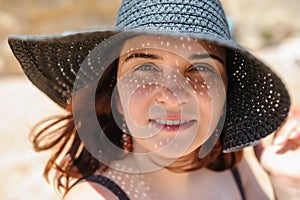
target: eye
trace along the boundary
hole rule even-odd
[[[159,71],[158,67],[154,64],[150,63],[143,63],[145,64],[141,64],[135,67],[134,70],[135,71],[157,71],[157,72]]]
[[[187,72],[191,72],[206,73],[213,73],[215,72],[213,68],[213,67],[208,64],[201,63],[197,63],[195,64],[194,64],[190,67],[188,68]]]

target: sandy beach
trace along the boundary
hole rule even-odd
[[[43,168],[49,153],[38,153],[34,152],[29,142],[28,135],[31,128],[37,121],[37,120],[45,117],[49,114],[54,113],[61,112],[59,108],[50,101],[31,85],[24,76],[11,76],[0,79],[0,86],[1,95],[0,106],[1,111],[0,130],[0,157],[1,161],[0,170],[1,183],[0,192],[1,199],[9,200],[32,199],[58,199],[58,196],[42,177]]]

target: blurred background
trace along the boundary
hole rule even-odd
[[[7,42],[7,36],[12,34],[25,35],[29,34],[34,35],[57,34],[70,30],[99,29],[107,29],[113,27],[116,13],[122,0],[0,0],[0,133],[0,199],[9,200],[29,199],[33,200],[37,199],[52,200],[59,199],[59,195],[52,188],[42,177],[43,168],[50,152],[34,153],[28,139],[28,133],[33,125],[41,119],[53,114],[64,112],[46,97],[25,78],[19,65],[9,49]],[[222,2],[229,19],[233,26],[234,39],[247,48],[278,72],[289,88],[292,98],[292,111],[299,116],[300,100],[300,11],[300,0],[223,0]]]

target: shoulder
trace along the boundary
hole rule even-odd
[[[248,200],[255,199],[269,199],[259,183],[255,174],[253,171],[253,169],[249,164],[247,159],[243,158],[242,160],[237,167],[239,172],[243,188],[245,193],[246,199],[250,199]]]
[[[83,199],[100,200],[118,200],[118,197],[112,192],[108,189],[102,185],[94,182],[88,181],[80,181],[71,188],[66,194],[63,198],[63,200],[79,200]]]

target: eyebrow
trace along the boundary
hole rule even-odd
[[[225,65],[225,63],[219,56],[212,54],[194,54],[190,56],[189,55],[189,59],[193,60],[200,59],[210,58],[214,59],[218,61],[222,64]]]
[[[126,56],[125,61],[126,62],[131,59],[136,58],[155,59],[153,60],[163,60],[163,58],[157,55],[152,54],[140,53],[132,53],[134,54],[130,54],[127,58]],[[225,65],[224,61],[218,56],[213,54],[194,54],[190,56],[189,55],[189,59],[194,60],[199,59],[212,58],[218,61],[222,64]]]
[[[125,61],[126,62],[131,59],[134,58],[143,58],[150,59],[159,60],[163,60],[163,58],[157,55],[152,54],[140,53],[132,53],[134,54],[130,54],[127,58],[126,56]]]

